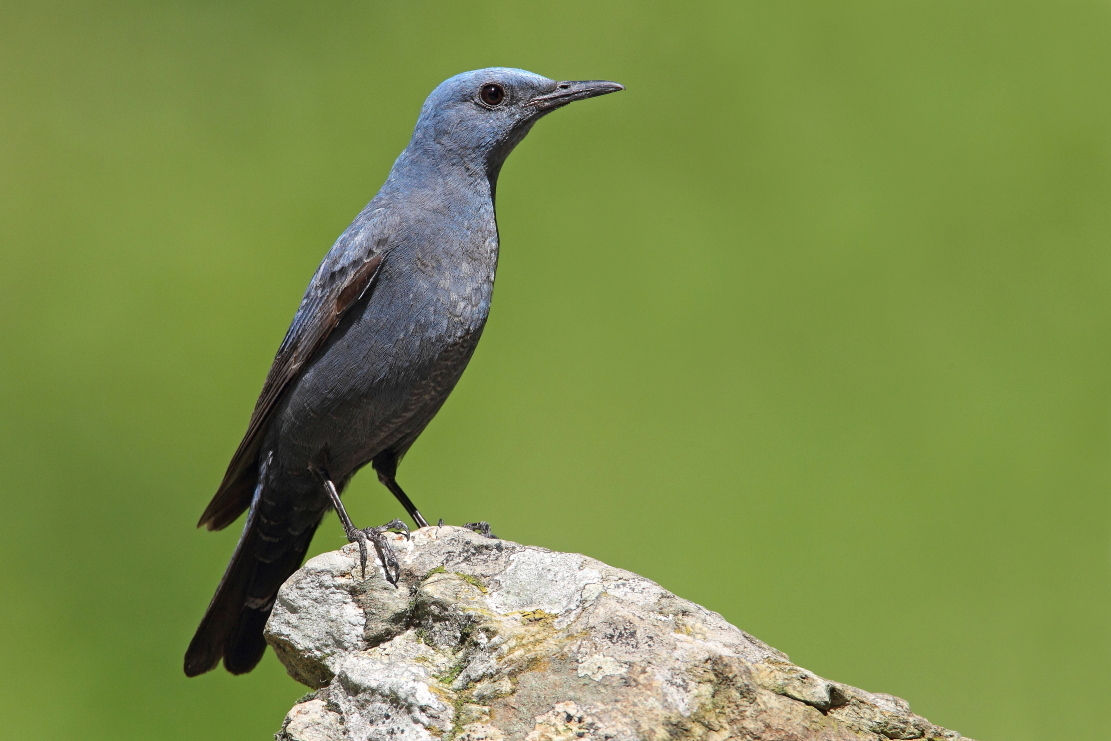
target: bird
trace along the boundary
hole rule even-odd
[[[197,524],[214,531],[227,527],[246,511],[244,528],[225,571],[184,657],[184,674],[195,677],[222,664],[232,674],[248,673],[259,663],[267,647],[262,633],[281,585],[300,567],[315,532],[329,508],[336,510],[348,540],[359,544],[365,577],[367,541],[377,548],[387,580],[396,584],[399,568],[383,533],[409,529],[398,519],[374,528],[355,529],[339,498],[356,471],[369,464],[419,528],[428,523],[396,481],[397,465],[442,406],[472,357],[489,314],[499,251],[495,206],[496,185],[504,161],[540,118],[572,102],[624,90],[621,84],[604,80],[557,81],[520,69],[497,67],[460,73],[439,84],[423,103],[411,140],[396,160],[383,186],[331,247],[314,274],[270,368],[243,437],[216,492]],[[485,522],[467,525],[489,535]]]

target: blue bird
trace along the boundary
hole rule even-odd
[[[429,524],[395,480],[400,460],[441,407],[468,364],[486,323],[492,296],[499,246],[494,204],[498,174],[506,158],[541,117],[572,102],[625,89],[609,81],[556,81],[519,69],[491,68],[463,73],[441,83],[424,102],[410,143],[397,159],[383,187],[332,246],[315,273],[272,364],[242,440],[217,491],[197,524],[216,531],[248,512],[242,535],[184,658],[185,674],[192,677],[215,668],[222,658],[226,669],[236,675],[254,669],[265,651],[263,629],[280,586],[301,564],[317,527],[330,506],[337,510],[348,539],[359,544],[365,573],[367,540],[377,548],[389,581],[396,582],[399,568],[383,534],[389,529],[408,530],[398,519],[378,528],[355,529],[339,498],[354,473],[369,463],[419,527]],[[489,535],[485,522],[473,526]]]

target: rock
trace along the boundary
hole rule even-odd
[[[484,537],[459,527],[430,527],[392,539],[403,571],[397,588],[385,582],[379,565],[369,563],[363,579],[355,545],[314,557],[282,587],[267,627],[267,638],[291,676],[315,690],[289,711],[277,741],[393,740],[398,741],[540,741],[664,739],[818,741],[877,739],[952,739],[961,737],[912,713],[904,700],[829,681],[791,663],[786,655],[733,626],[717,614],[667,592],[649,580],[589,558]]]

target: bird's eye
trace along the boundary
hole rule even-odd
[[[505,99],[505,91],[499,84],[490,83],[485,85],[481,88],[480,95],[482,102],[489,106],[494,107],[501,105]]]

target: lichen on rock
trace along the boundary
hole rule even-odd
[[[370,563],[363,579],[355,545],[313,558],[282,587],[267,627],[267,638],[293,678],[316,690],[293,707],[276,737],[279,741],[432,741],[568,741],[572,739],[724,741],[728,739],[822,740],[949,739],[961,737],[911,713],[905,701],[826,680],[791,663],[786,655],[733,626],[717,614],[667,592],[649,580],[583,556],[487,538],[459,527],[428,527],[393,541],[402,569],[398,586],[388,584]]]

